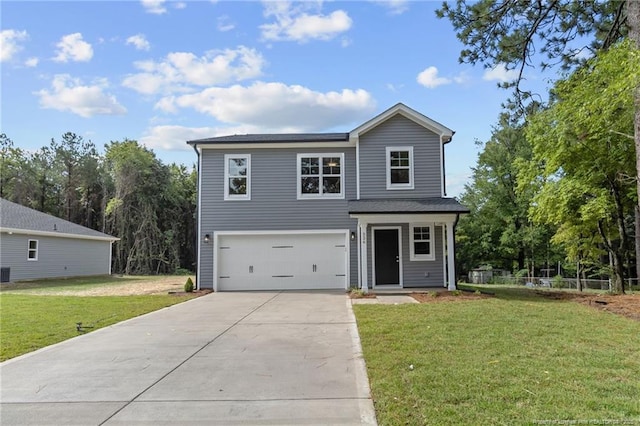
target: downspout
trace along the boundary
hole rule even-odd
[[[446,177],[445,152],[444,145],[450,142],[455,134],[454,130],[451,135],[452,136],[440,135],[441,140],[441,144],[442,174],[442,197],[446,197],[447,193],[446,186]]]
[[[199,274],[200,261],[200,209],[200,154],[197,148],[197,144],[193,144],[192,147],[197,155],[196,172],[197,170],[197,183],[196,190],[197,194],[196,199],[196,204],[195,219],[196,223],[195,242],[196,253],[195,254],[195,269],[196,289],[199,290],[201,289],[200,282],[198,278]]]

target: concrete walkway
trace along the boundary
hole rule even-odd
[[[117,425],[200,424],[204,425],[323,424],[375,424],[375,417],[354,317],[349,300],[343,292],[263,292],[259,293],[216,293],[205,296],[93,332],[0,364],[0,424],[5,425]]]

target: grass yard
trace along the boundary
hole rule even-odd
[[[356,314],[378,421],[382,425],[434,425],[593,424],[640,424],[640,322],[591,308],[574,302],[549,300],[529,292],[501,290],[494,298],[469,301],[398,305],[357,305],[353,307]]]
[[[89,289],[107,291],[123,284],[123,278],[99,277],[59,280],[45,280],[15,284],[0,293],[0,362],[17,356],[82,334],[76,330],[76,323],[82,322],[83,326],[93,326],[85,331],[91,331],[106,326],[196,297],[195,295],[180,296],[168,294],[82,297],[71,295],[45,295],[49,293],[64,292],[81,294]],[[127,283],[136,284],[149,277],[127,279]]]

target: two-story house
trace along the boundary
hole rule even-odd
[[[188,141],[198,155],[198,241],[197,282],[199,288],[212,288],[216,291],[241,290],[338,289],[355,287],[363,289],[433,287],[456,289],[454,232],[459,215],[469,211],[454,199],[445,197],[444,162],[444,146],[453,138],[452,130],[402,104],[397,104],[348,133],[235,135]]]

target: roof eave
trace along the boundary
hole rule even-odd
[[[27,235],[40,236],[53,237],[68,238],[89,240],[106,241],[114,242],[120,240],[120,238],[109,236],[107,235],[103,236],[99,236],[85,235],[69,233],[46,231],[42,231],[27,229],[16,228],[0,227],[0,233]]]

